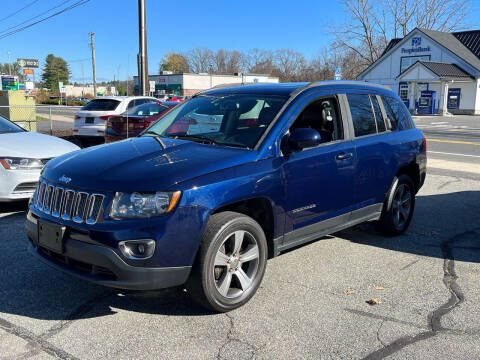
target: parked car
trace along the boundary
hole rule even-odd
[[[111,116],[107,121],[105,136],[105,142],[107,143],[116,141],[130,137],[134,137],[138,135],[156,121],[170,109],[179,104],[176,102],[159,102],[155,103],[148,103],[137,106],[127,111],[119,116]]]
[[[94,142],[103,141],[105,133],[107,120],[111,117],[119,115],[136,106],[147,103],[156,103],[157,99],[152,97],[134,96],[127,97],[123,96],[112,96],[110,97],[101,97],[93,99],[80,109],[74,116],[74,120],[73,135],[77,137],[84,142]]]
[[[26,223],[31,252],[41,260],[68,273],[106,286],[142,290],[182,286],[203,306],[220,312],[232,310],[246,303],[257,291],[264,275],[267,259],[289,249],[366,221],[375,221],[379,230],[388,235],[402,234],[408,227],[413,215],[416,193],[423,185],[426,173],[426,143],[422,132],[416,128],[408,111],[398,96],[383,86],[360,82],[337,81],[316,83],[256,84],[208,90],[179,105],[154,124],[141,137],[85,150],[53,160],[45,167],[40,186],[30,205]],[[215,126],[189,128],[173,132],[169,130],[195,114],[222,120]],[[251,125],[241,119],[245,113]]]
[[[0,116],[0,202],[28,199],[32,196],[38,184],[40,173],[46,162],[53,158],[80,149],[75,145],[62,139],[33,132],[29,132],[12,122]]]

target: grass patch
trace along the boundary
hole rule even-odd
[[[36,121],[49,121],[49,118],[44,117],[37,115],[36,116]]]

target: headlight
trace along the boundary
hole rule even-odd
[[[117,192],[112,203],[110,214],[110,217],[115,218],[126,218],[149,217],[160,215],[170,212],[177,204],[181,194],[180,190],[175,192],[138,193],[138,192],[131,193]]]
[[[7,170],[23,170],[42,169],[44,165],[41,160],[37,159],[28,158],[8,157],[0,158],[0,164]]]

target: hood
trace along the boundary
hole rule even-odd
[[[8,133],[0,134],[0,156],[22,157],[43,159],[48,158],[53,158],[79,149],[79,147],[68,141],[55,137],[33,132],[18,132],[16,133]]]
[[[45,178],[52,182],[58,183],[59,179],[64,176],[71,179],[67,185],[72,187],[89,190],[104,191],[156,191],[167,190],[176,184],[205,174],[255,160],[256,152],[250,150],[206,145],[184,140],[176,140],[167,138],[139,137],[104,145],[96,146],[63,156],[49,162],[42,173]]]

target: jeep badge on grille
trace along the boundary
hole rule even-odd
[[[70,183],[72,179],[71,178],[66,176],[67,175],[63,175],[57,180],[60,182],[62,182],[66,184]]]

